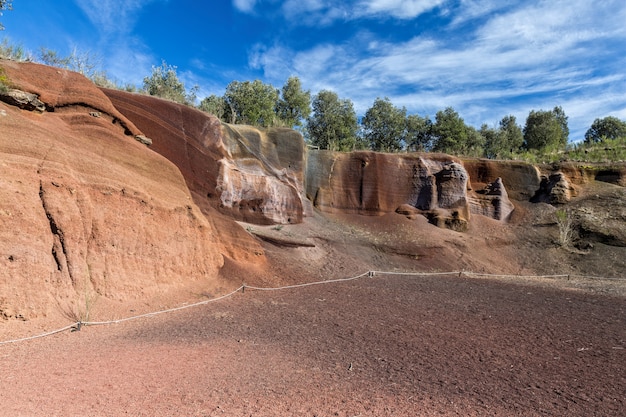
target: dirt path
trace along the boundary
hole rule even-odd
[[[622,299],[544,288],[464,278],[425,277],[378,277],[350,282],[274,292],[246,291],[226,300],[167,315],[105,327],[93,327],[20,344],[0,346],[0,416],[380,416],[384,415],[505,416],[619,416],[626,407],[626,302]]]

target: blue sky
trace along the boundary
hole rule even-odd
[[[99,56],[108,76],[120,82],[138,84],[163,60],[178,67],[178,74],[188,88],[198,84],[201,98],[210,94],[222,95],[228,82],[259,79],[280,88],[289,76],[296,75],[313,94],[327,88],[353,101],[358,114],[363,115],[377,97],[389,97],[396,106],[405,106],[409,112],[433,118],[436,112],[451,105],[471,126],[494,125],[505,115],[514,114],[522,126],[530,110],[548,110],[560,104],[569,117],[570,141],[580,140],[595,118],[611,115],[626,120],[626,6],[622,0],[591,1],[485,0],[354,0],[341,2],[330,0],[44,0],[13,0],[13,11],[8,11],[0,18],[6,29],[0,35],[36,54],[42,46],[66,55],[74,48]]]

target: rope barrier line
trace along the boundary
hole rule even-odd
[[[242,286],[227,294],[215,298],[181,306],[154,312],[151,312],[138,315],[115,320],[103,321],[99,321],[79,322],[80,325],[87,326],[94,326],[116,324],[122,323],[128,321],[135,320],[141,318],[150,317],[162,314],[186,309],[215,302],[227,298],[244,289],[245,286]]]
[[[344,282],[355,280],[361,278],[365,276],[372,276],[370,271],[353,277],[328,280],[318,281],[314,282],[298,284],[291,285],[279,287],[259,287],[244,285],[243,287],[246,289],[251,289],[261,291],[276,291],[288,289],[298,288],[316,285],[333,283]]]
[[[525,275],[490,274],[484,273],[462,272],[462,274],[471,277],[488,277],[511,278],[567,278],[571,276],[567,274],[543,275],[523,276]]]
[[[4,341],[0,341],[0,345],[15,343],[23,342],[49,336],[74,328],[78,323],[74,323],[59,329],[44,333],[37,335],[16,339]]]
[[[101,321],[76,322],[62,328],[37,335],[5,341],[0,341],[0,345],[23,342],[53,335],[68,330],[80,330],[81,326],[96,326],[116,324],[134,320],[182,310],[219,301],[232,296],[240,291],[245,292],[246,289],[261,291],[276,291],[299,288],[310,286],[353,281],[365,277],[373,278],[377,275],[428,276],[444,276],[448,275],[474,277],[524,278],[567,278],[568,280],[572,277],[583,279],[602,280],[626,280],[624,277],[597,277],[589,276],[560,274],[550,275],[515,275],[497,274],[477,273],[465,271],[435,272],[408,272],[386,271],[369,271],[352,277],[318,281],[277,287],[263,287],[249,286],[244,284],[227,294],[211,299],[168,309],[137,315],[115,320]]]
[[[374,274],[387,275],[398,275],[421,276],[436,276],[455,275],[459,275],[465,273],[462,271],[438,272],[400,272],[394,271],[396,272],[382,271],[370,271],[371,274],[376,275]]]

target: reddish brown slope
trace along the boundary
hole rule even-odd
[[[29,319],[40,316],[81,316],[96,299],[99,306],[113,305],[121,300],[141,300],[148,302],[155,297],[182,297],[181,289],[215,288],[216,278],[223,261],[213,224],[208,222],[194,203],[179,171],[174,165],[127,134],[139,133],[138,129],[114,108],[106,96],[85,78],[75,73],[34,64],[20,64],[0,61],[14,87],[38,94],[49,110],[38,114],[0,103],[0,169],[0,316]]]

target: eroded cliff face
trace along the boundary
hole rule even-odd
[[[194,203],[179,170],[170,162],[133,138],[139,130],[113,107],[109,100],[90,82],[79,74],[34,64],[16,64],[3,62],[2,66],[16,88],[36,93],[47,108],[42,113],[23,110],[0,102],[0,258],[0,317],[27,319],[60,312],[78,316],[88,300],[98,297],[101,303],[165,294],[172,289],[206,288],[213,285],[223,262],[213,224],[206,219]]]
[[[460,161],[447,155],[425,154],[387,154],[368,152],[341,153],[326,151],[309,151],[307,159],[307,196],[318,209],[332,213],[337,212],[376,215],[400,211],[410,216],[416,213],[421,213],[427,216],[432,223],[457,230],[466,230],[470,213],[467,195],[468,175]]]
[[[240,220],[261,225],[305,222],[311,204],[322,212],[379,216],[389,224],[396,222],[422,228],[424,216],[431,224],[458,231],[467,231],[473,216],[479,215],[506,222],[522,202],[523,211],[533,210],[530,201],[550,216],[557,207],[567,206],[582,242],[589,247],[595,242],[626,247],[625,166],[591,167],[568,164],[537,166],[511,161],[465,160],[438,154],[385,154],[370,152],[337,153],[326,151],[306,151],[301,135],[290,129],[265,129],[224,124],[217,119],[195,109],[148,96],[98,88],[79,74],[34,64],[1,63],[16,90],[17,103],[0,105],[0,318],[31,318],[57,311],[76,312],[77,304],[92,296],[111,301],[154,296],[171,290],[197,294],[217,289],[219,277],[229,275],[240,281],[255,267],[264,278],[268,261],[261,243],[233,220]],[[18,104],[23,99],[34,105]]]
[[[153,141],[151,149],[163,155],[179,167],[195,197],[201,200],[206,199],[214,208],[236,219],[259,224],[284,224],[301,222],[303,214],[303,188],[304,142],[300,134],[290,129],[280,128],[263,129],[246,126],[224,124],[214,117],[190,107],[152,97],[105,89],[105,93],[117,108],[130,119]]]

